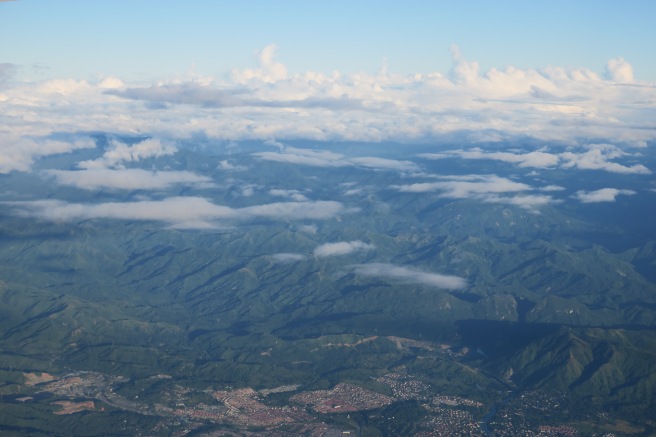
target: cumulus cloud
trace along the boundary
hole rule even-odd
[[[175,185],[187,185],[199,188],[207,188],[213,186],[211,178],[186,171],[160,171],[156,172],[139,169],[119,169],[94,168],[86,170],[71,171],[59,170],[47,170],[42,173],[47,176],[53,177],[58,184],[72,186],[82,189],[89,190],[107,189],[114,190],[140,190],[165,189]]]
[[[214,228],[220,225],[237,221],[257,219],[290,220],[317,219],[329,219],[343,212],[343,206],[338,202],[329,201],[277,203],[238,208],[214,204],[207,199],[199,197],[171,197],[161,200],[147,200],[132,202],[112,202],[92,204],[72,203],[56,200],[45,200],[4,202],[14,213],[22,216],[62,222],[92,219],[109,219],[163,222],[177,228],[199,229]]]
[[[457,83],[472,84],[478,80],[479,76],[479,66],[478,62],[465,60],[460,51],[459,47],[456,45],[452,45],[450,49],[453,63],[452,69],[450,75],[453,81]]]
[[[325,243],[315,248],[313,252],[314,256],[319,257],[339,256],[346,255],[356,252],[373,250],[375,248],[373,245],[362,242],[362,241],[357,240],[355,241],[331,243]]]
[[[122,167],[124,163],[133,162],[137,162],[144,159],[157,157],[174,154],[177,150],[174,146],[170,145],[164,144],[158,139],[146,139],[137,143],[130,145],[114,139],[110,140],[108,149],[99,159],[80,162],[78,166],[84,169],[96,169],[112,167]]]
[[[239,83],[244,83],[252,80],[256,80],[264,82],[273,82],[283,80],[287,77],[287,70],[283,63],[274,61],[274,58],[277,47],[275,44],[269,44],[257,53],[259,68],[257,69],[233,70],[233,79]]]
[[[42,139],[52,138],[54,133],[97,132],[149,136],[160,139],[164,151],[178,140],[200,137],[229,141],[278,139],[287,140],[398,142],[454,142],[479,144],[526,138],[575,147],[593,141],[628,146],[644,146],[656,140],[656,123],[653,114],[656,103],[656,86],[635,80],[630,64],[619,58],[609,61],[604,81],[593,71],[583,68],[550,67],[538,70],[509,67],[484,71],[475,61],[466,60],[456,47],[452,48],[453,66],[451,72],[401,75],[388,71],[377,74],[325,74],[309,71],[292,74],[275,57],[275,46],[269,46],[258,52],[258,68],[233,71],[232,78],[179,78],[148,84],[122,82],[121,78],[105,77],[94,82],[64,78],[35,82],[4,81],[0,93],[0,171],[30,171],[34,159],[48,155]],[[347,158],[305,154],[286,149],[277,153],[266,153],[260,158],[325,166],[347,166],[414,171],[412,162],[375,160],[370,157]],[[571,157],[540,150],[513,152],[494,150],[495,155],[483,156],[482,152],[467,150],[482,157],[504,160],[525,167],[551,168],[572,162]],[[113,168],[141,158],[137,156],[130,158],[110,157],[84,164],[90,166]],[[618,163],[601,166],[608,171],[645,172],[645,167]],[[586,168],[585,163],[574,160],[573,168]],[[7,78],[11,68],[5,66],[1,77]],[[126,151],[117,146],[117,155]]]
[[[621,57],[620,57],[609,60],[605,68],[605,78],[612,81],[624,83],[630,83],[634,81],[633,72],[633,67],[626,61]]]
[[[578,191],[573,197],[583,203],[614,202],[619,195],[633,195],[638,194],[633,190],[609,188],[604,188],[595,191],[587,192],[582,190]]]
[[[369,263],[354,266],[356,274],[367,276],[382,277],[406,283],[412,283],[431,286],[444,289],[453,290],[467,287],[467,281],[463,278],[457,276],[445,275],[420,271],[412,268],[399,266],[387,263]]]

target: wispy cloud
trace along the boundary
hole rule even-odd
[[[488,203],[502,203],[521,207],[533,211],[543,206],[559,202],[559,201],[548,195],[525,194],[525,192],[535,190],[532,186],[494,175],[465,175],[463,176],[437,176],[441,179],[452,179],[433,182],[423,182],[391,187],[401,192],[412,193],[424,193],[437,192],[439,197],[457,199],[474,199]]]
[[[467,176],[453,177],[454,180],[431,182],[416,183],[398,186],[394,186],[398,191],[412,193],[441,192],[441,197],[462,199],[484,194],[492,194],[527,191],[533,189],[529,185],[517,182],[501,177],[494,175],[469,175]]]
[[[410,172],[418,171],[419,167],[414,162],[403,160],[396,160],[377,157],[347,157],[341,154],[324,150],[316,150],[287,147],[283,147],[279,152],[257,152],[252,155],[264,160],[319,167],[344,167],[353,166],[384,170],[392,170]]]
[[[439,153],[428,153],[420,154],[421,157],[429,159],[439,159],[451,157],[459,157],[465,159],[484,159],[495,160],[517,164],[521,167],[535,167],[542,168],[555,166],[559,161],[559,156],[541,151],[537,151],[522,153],[500,152],[487,152],[479,148],[474,148],[467,150],[455,150]]]
[[[465,288],[468,282],[463,278],[456,276],[437,274],[439,273],[431,273],[387,263],[369,263],[356,265],[354,267],[356,274],[364,276],[370,276],[386,278],[406,283],[413,283],[437,287],[451,290]]]
[[[314,256],[319,257],[339,256],[346,255],[356,252],[367,251],[373,250],[375,246],[358,240],[354,241],[330,243],[323,244],[315,248],[313,252]]]
[[[579,191],[572,197],[584,203],[612,202],[616,201],[617,196],[622,195],[633,195],[638,194],[633,190],[609,188],[604,188],[598,190],[589,192],[583,191]]]
[[[327,201],[305,202],[287,202],[259,205],[242,208],[234,208],[215,204],[204,198],[196,197],[171,197],[161,200],[148,200],[132,202],[113,202],[93,204],[71,203],[55,200],[22,201],[18,202],[4,202],[15,214],[53,221],[71,221],[91,219],[108,219],[150,221],[156,221],[166,223],[173,227],[196,229],[211,228],[244,220],[261,219],[283,220],[326,219],[333,218],[345,210],[340,202]]]

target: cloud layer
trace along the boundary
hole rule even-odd
[[[146,135],[161,140],[149,140],[139,145],[113,144],[103,158],[82,164],[83,168],[120,166],[149,156],[170,153],[170,144],[198,136],[219,140],[286,139],[360,141],[441,142],[485,143],[528,138],[573,146],[597,143],[643,147],[656,139],[656,88],[653,84],[636,82],[629,62],[621,58],[610,60],[602,74],[580,68],[549,67],[540,70],[511,67],[482,71],[477,63],[466,59],[455,47],[452,51],[453,65],[452,71],[396,75],[385,70],[377,74],[327,75],[314,72],[290,73],[283,64],[275,59],[275,47],[268,46],[258,53],[259,68],[233,70],[229,78],[190,76],[146,84],[126,84],[120,78],[107,77],[91,82],[67,78],[37,82],[8,81],[15,67],[1,63],[0,172],[28,171],[36,158],[84,147],[75,141],[54,144],[53,136],[58,133],[110,132],[115,134]],[[289,148],[276,153],[261,154],[259,158],[326,166],[359,166],[413,171],[413,163],[375,158],[348,159],[341,156],[302,153]],[[607,152],[591,151],[582,158],[565,155],[558,155],[558,165],[623,172],[646,172],[639,164],[622,167],[610,164]],[[544,152],[530,150],[520,154],[496,154],[488,157],[512,162],[525,167],[547,167],[556,165],[555,158]]]

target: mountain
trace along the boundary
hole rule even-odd
[[[386,396],[397,396],[383,375],[400,373],[418,387],[431,387],[395,400],[414,402],[379,412],[422,418],[421,432],[441,413],[439,396],[458,396],[480,406],[466,410],[471,423],[489,422],[508,391],[566,393],[572,405],[586,405],[554,415],[554,424],[590,424],[601,413],[608,424],[622,417],[647,432],[655,411],[656,291],[654,268],[656,233],[649,216],[653,192],[637,190],[645,177],[595,173],[601,184],[621,184],[636,194],[601,205],[577,201],[577,178],[563,170],[543,170],[538,175],[501,163],[418,158],[426,145],[403,152],[412,162],[383,148],[378,152],[350,144],[295,145],[274,152],[265,144],[244,144],[242,150],[181,147],[176,153],[99,171],[81,170],[78,164],[104,156],[110,143],[99,139],[98,150],[50,157],[39,162],[40,173],[0,175],[4,199],[0,219],[0,364],[1,392],[18,418],[33,415],[29,426],[46,433],[59,425],[50,403],[43,401],[26,384],[25,374],[45,372],[59,379],[72,372],[97,372],[108,378],[127,378],[86,394],[139,429],[155,429],[174,416],[162,407],[133,406],[137,398],[172,410],[179,404],[211,405],[210,387],[268,389],[289,385],[308,393],[351,383]],[[354,412],[353,419],[335,415],[331,423],[344,429],[383,429],[381,423]],[[0,422],[9,431],[19,432],[29,425],[5,413]],[[83,413],[96,430],[108,419],[99,411]],[[294,403],[284,391],[265,398],[288,406]],[[112,178],[123,177],[122,186],[100,185],[110,170]],[[617,208],[632,211],[631,221],[617,221]],[[51,387],[49,401],[72,400]],[[205,430],[226,427],[210,421],[197,423]],[[127,400],[113,401],[110,393],[119,393]],[[15,401],[27,391],[32,401]],[[603,206],[614,212],[600,215]]]

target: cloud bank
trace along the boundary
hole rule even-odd
[[[621,58],[611,59],[600,74],[583,68],[550,67],[539,69],[504,68],[482,71],[477,62],[466,59],[456,48],[452,48],[453,66],[451,71],[399,75],[386,71],[375,74],[326,74],[311,72],[291,73],[275,56],[275,47],[269,46],[258,52],[258,68],[233,70],[229,78],[192,75],[151,83],[125,83],[119,78],[105,77],[93,82],[66,78],[27,83],[16,79],[11,64],[1,64],[0,73],[0,172],[29,171],[35,159],[55,153],[63,153],[82,147],[74,141],[53,145],[53,137],[58,133],[110,132],[119,135],[145,135],[162,140],[149,140],[140,145],[113,144],[102,159],[82,163],[82,168],[113,168],[160,154],[172,153],[169,144],[197,137],[230,141],[279,139],[283,140],[432,142],[485,144],[525,138],[577,147],[599,142],[625,147],[643,147],[656,140],[656,86],[636,81],[629,61]],[[369,158],[348,159],[340,156],[302,153],[287,148],[279,153],[262,154],[259,158],[326,166],[359,166],[413,171],[413,163]],[[558,155],[559,165],[583,169],[600,167],[609,171],[646,173],[641,165],[611,165],[606,152],[592,151],[584,156]],[[520,154],[499,154],[490,156],[526,167],[554,167],[556,159],[544,152],[530,150]]]
[[[334,201],[290,202],[275,203],[239,208],[234,208],[215,204],[204,198],[198,197],[172,197],[159,200],[148,200],[132,202],[112,202],[93,204],[71,203],[55,200],[3,202],[14,214],[52,221],[66,222],[93,219],[109,219],[162,222],[176,228],[199,229],[208,229],[241,221],[257,219],[286,220],[301,220],[308,219],[323,220],[332,218],[344,211],[342,204]]]

